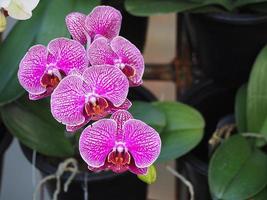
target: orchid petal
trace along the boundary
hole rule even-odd
[[[49,62],[55,62],[57,63],[52,63],[50,64],[55,64],[57,68],[61,69],[63,71],[67,74],[74,69],[81,71],[83,71],[88,65],[88,61],[85,48],[78,42],[77,41],[65,38],[58,38],[53,40],[49,43],[47,48],[50,54],[50,58]]]
[[[9,1],[4,1],[3,6],[8,12],[9,15],[13,18],[21,20],[29,19],[32,15],[32,10],[36,7],[39,2],[39,0],[11,0],[8,2]]]
[[[70,33],[73,38],[73,39],[78,41],[82,44],[85,45],[87,42],[87,40],[85,28],[85,23],[86,15],[83,14],[78,12],[74,12],[67,15],[65,20],[66,22],[67,27]]]
[[[118,133],[116,139],[118,141],[122,141],[124,137],[124,133],[122,131],[123,124],[128,120],[131,119],[133,119],[133,116],[127,111],[123,110],[120,110],[116,111],[116,112],[112,114],[111,119],[115,120],[117,124],[117,131]]]
[[[97,65],[108,64],[113,65],[115,59],[118,59],[118,57],[113,51],[110,46],[109,42],[106,38],[102,37],[99,38],[93,41],[88,50],[88,57],[90,61],[91,65]]]
[[[66,125],[71,126],[76,126],[80,125],[85,122],[85,118],[83,115],[85,100],[85,98],[83,86],[83,81],[81,77],[75,75],[71,75],[66,77],[62,80],[54,91],[51,96],[51,110],[52,114],[57,121]]]
[[[127,110],[132,106],[132,102],[131,104],[130,100],[126,99],[124,103],[118,107],[112,106],[110,108],[111,111],[114,112],[118,111],[119,110]]]
[[[115,145],[115,138],[117,126],[115,121],[113,120],[107,119],[103,119],[103,120],[93,123],[92,126],[87,127],[82,133],[80,137],[79,143],[79,147],[80,153],[84,161],[92,168],[97,168],[103,166],[108,155],[112,150]]]
[[[134,119],[130,119],[124,123],[123,129],[125,136],[125,144],[134,159],[135,163],[138,168],[142,168],[149,167],[156,160],[160,153],[161,145],[161,141],[159,135],[154,129],[147,125],[143,122],[139,120]]]
[[[84,126],[88,123],[90,122],[90,118],[86,119],[85,120],[85,121],[79,125],[76,126],[66,125],[66,130],[69,132],[75,132],[82,128]]]
[[[112,50],[116,53],[121,60],[122,63],[131,67],[135,70],[135,74],[131,77],[129,78],[133,85],[138,85],[142,82],[142,78],[144,71],[144,59],[141,53],[137,47],[129,41],[126,39],[120,36],[116,36],[111,42],[111,46]]]
[[[119,69],[114,67],[110,65],[99,65],[97,66],[92,66],[85,70],[83,74],[84,80],[92,89],[93,93],[94,93],[109,100],[113,105],[117,107],[121,105],[125,102],[128,92],[129,88],[129,84],[127,79],[123,73]]]
[[[39,100],[44,98],[50,96],[51,93],[45,92],[44,93],[37,95],[29,93],[29,99],[32,100]]]
[[[96,6],[98,7],[94,8],[92,12],[86,17],[85,24],[87,31],[91,37],[93,39],[94,39],[96,35],[101,35],[109,39],[111,39],[118,35],[120,30],[122,18],[121,13],[117,10],[112,7],[108,6]]]
[[[40,80],[45,71],[46,67],[47,51],[45,46],[41,45],[36,45],[32,47],[31,47],[21,61],[19,66],[18,75],[18,79],[23,88],[30,93],[34,95],[38,95],[43,93],[47,90],[41,85]]]
[[[134,165],[129,165],[129,171],[130,171],[135,174],[139,175],[143,174],[141,175],[147,174],[148,170],[148,168],[147,167],[143,168],[139,168]]]

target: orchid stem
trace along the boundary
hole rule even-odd
[[[171,166],[166,166],[166,169],[172,174],[185,184],[187,186],[191,197],[190,200],[194,200],[195,199],[194,196],[194,190],[193,186],[190,181],[189,181],[177,171],[170,167]]]

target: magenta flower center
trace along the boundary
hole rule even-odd
[[[124,145],[119,143],[120,144],[117,144],[115,148],[109,153],[107,161],[109,163],[115,165],[115,166],[118,170],[122,169],[126,167],[130,164],[131,158],[130,154],[129,154]]]
[[[56,87],[62,79],[66,76],[64,72],[61,70],[57,70],[59,69],[51,68],[53,69],[48,69],[46,73],[44,73],[40,80],[41,84],[44,88],[52,88],[52,89],[56,88]]]
[[[104,99],[106,98],[99,97],[93,96],[95,95],[91,95],[87,97],[85,107],[85,111],[87,115],[92,117],[93,116],[101,115],[105,113],[106,108],[108,108],[108,102]]]
[[[121,59],[115,59],[114,62],[115,66],[122,70],[123,73],[129,78],[134,76],[135,74],[135,69],[132,67],[124,63],[123,63]]]

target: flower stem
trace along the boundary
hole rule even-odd
[[[189,181],[183,176],[178,172],[169,166],[166,166],[166,169],[172,174],[185,184],[187,186],[191,197],[190,200],[194,200],[195,199],[194,196],[194,190],[193,186],[190,181]]]

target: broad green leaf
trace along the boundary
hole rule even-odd
[[[17,22],[17,23],[3,43],[0,46],[0,105],[3,105],[12,101],[18,98],[22,95],[24,91],[18,82],[17,75],[18,66],[20,61],[28,49],[33,43],[36,35],[39,29],[39,26],[42,20],[43,15],[45,11],[48,1],[41,1],[38,6],[33,12],[33,15],[31,19],[25,21],[21,21]]]
[[[247,129],[246,126],[247,121],[246,116],[247,112],[246,111],[247,107],[246,103],[247,99],[247,85],[242,85],[244,86],[240,87],[237,93],[235,100],[235,116],[236,122],[238,129],[239,133],[243,133],[246,132]]]
[[[81,12],[85,14],[89,14],[93,8],[101,4],[101,0],[75,0],[75,5],[73,11],[77,12]]]
[[[211,159],[208,173],[209,185],[211,191],[214,196],[219,199],[230,200],[244,200],[256,194],[264,188],[267,184],[267,156],[260,151],[251,147],[249,143],[245,138],[240,135],[234,135],[227,140],[216,150]]]
[[[264,122],[261,128],[260,133],[266,137],[267,139],[267,117],[264,121]],[[264,146],[266,144],[266,140],[262,139],[258,139],[256,143],[257,146],[260,147]]]
[[[27,97],[23,95],[23,97],[16,101],[3,107],[1,110],[1,115],[4,123],[7,127],[10,132],[21,142],[25,145],[32,149],[34,149],[38,152],[42,154],[50,156],[63,157],[72,156],[74,153],[74,148],[72,145],[70,140],[66,138],[65,133],[65,128],[55,120],[52,116],[50,112],[50,107],[49,103],[47,99],[43,100],[35,101],[29,101]]]
[[[184,0],[146,0],[145,2],[141,0],[126,0],[125,5],[127,10],[131,13],[135,15],[142,16],[146,16],[158,14],[163,14],[173,12],[179,13],[182,12],[196,12],[196,11],[201,13],[206,12],[211,12],[218,11],[219,6],[224,9],[219,9],[219,11],[226,11],[224,10],[232,11],[241,7],[253,4],[253,5],[257,3],[266,2],[266,0],[235,0],[237,1],[229,0],[190,0],[192,1]]]
[[[266,200],[267,198],[267,187],[266,187],[256,195],[253,197],[249,198],[249,200]]]
[[[159,132],[163,132],[162,131],[166,124],[166,118],[164,113],[155,106],[150,103],[138,101],[134,101],[132,106],[129,110],[129,111],[133,116],[135,119],[139,119],[143,121],[152,127]]]
[[[198,8],[202,6],[202,4],[198,2],[196,3],[192,1],[182,0],[146,0],[145,2],[142,0],[126,0],[125,3],[126,10],[132,14],[139,16],[148,16],[158,14],[163,14],[173,12],[182,12]]]
[[[262,49],[262,50],[256,59],[251,72],[248,85],[247,96],[247,126],[248,132],[253,132],[258,133],[262,127],[263,123],[267,116],[267,86],[266,88],[267,82],[267,46]]]
[[[40,30],[37,36],[36,42],[42,44],[47,45],[49,41],[57,37],[68,37],[69,35],[65,23],[65,16],[72,11],[72,9],[74,6],[74,0],[52,0],[54,1],[50,2],[45,13],[42,24],[39,25],[41,25]]]
[[[138,178],[144,182],[148,184],[151,184],[155,182],[157,177],[156,169],[154,165],[151,165],[148,169],[148,171],[146,175],[138,175]]]
[[[161,153],[157,161],[160,162],[169,160],[177,158],[185,154],[195,147],[201,140],[203,136],[204,120],[200,113],[193,108],[184,104],[177,102],[157,102],[153,104],[155,105],[165,113],[166,117],[166,121],[167,123],[165,128],[160,134],[162,142],[162,146]]]
[[[53,0],[48,6],[47,10],[44,17],[43,22],[40,29],[40,32],[38,33],[37,42],[42,44],[47,45],[49,41],[50,41],[55,38],[60,37],[69,37],[70,35],[66,27],[65,23],[65,19],[66,15],[73,11],[78,12],[83,12],[87,14],[96,6],[100,4],[100,0],[67,0]]]
[[[236,0],[234,4],[234,7],[239,8],[237,7],[248,6],[246,7],[253,6],[259,4],[264,4],[262,3],[267,2],[267,0]]]

